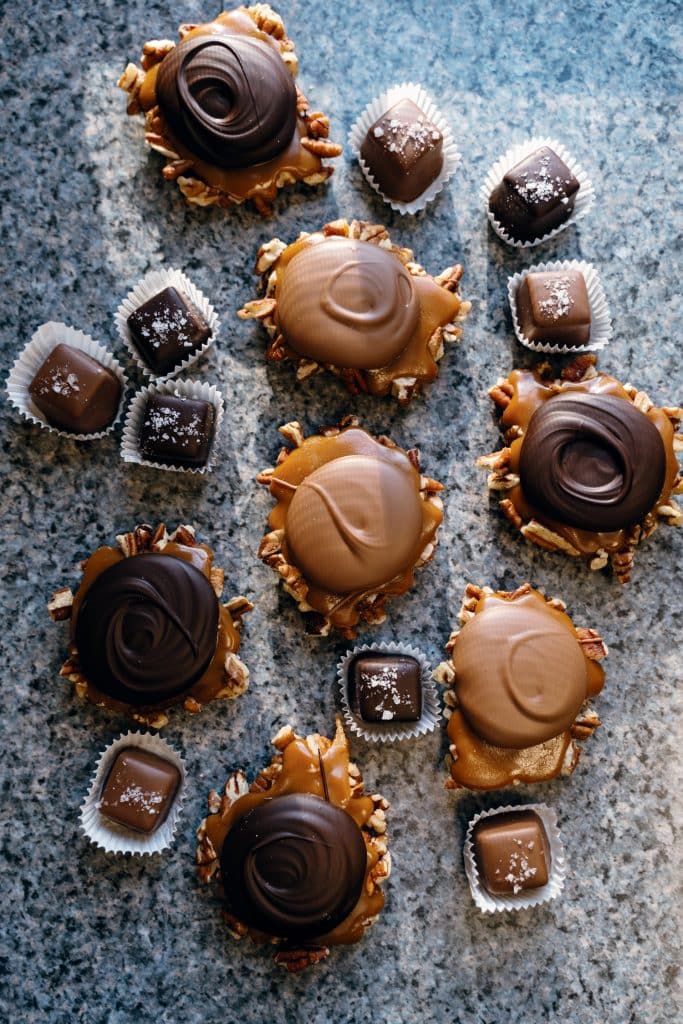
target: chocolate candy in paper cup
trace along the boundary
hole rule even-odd
[[[172,845],[183,798],[186,778],[184,761],[170,745],[156,735],[137,732],[129,732],[122,735],[102,752],[97,764],[91,785],[80,811],[81,829],[90,841],[109,853],[148,855],[161,852]]]

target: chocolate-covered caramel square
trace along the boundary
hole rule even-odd
[[[550,870],[550,854],[548,838],[542,821],[536,812],[530,809],[487,816],[481,819],[473,828],[472,841],[475,860],[482,884],[487,891],[493,894],[515,895],[525,890],[539,888],[547,884]]]
[[[521,331],[528,340],[534,342],[550,342],[573,347],[580,347],[589,344],[591,327],[591,309],[584,276],[580,271],[566,269],[559,271],[542,271],[529,273],[522,282],[516,295],[516,311]]]
[[[403,202],[409,202],[421,195],[438,176],[443,164],[443,135],[437,127],[412,100],[405,98],[395,104],[370,127],[362,144],[360,154],[380,189],[388,198]]]
[[[135,747],[128,747],[119,752],[106,779],[99,802],[99,809],[102,815],[123,826],[137,832],[152,833],[164,822],[171,808],[180,783],[180,774],[176,765],[149,751]]]
[[[545,235],[569,219],[573,211],[576,195],[581,185],[561,158],[550,147],[544,146],[531,153],[509,170],[490,195],[489,208],[501,225],[517,241],[532,241]]]
[[[215,414],[214,406],[210,402],[200,399],[194,399],[181,395],[151,394],[144,411],[139,437],[140,451],[147,460],[161,464],[195,467],[206,465],[214,436]]]
[[[144,303],[127,318],[127,323],[135,345],[147,366],[156,374],[166,374],[190,357],[207,342],[211,335],[211,330],[201,314],[183,294],[173,287],[167,287]]]
[[[420,720],[422,709],[422,690],[420,665],[415,659],[404,655],[370,653],[355,658],[351,665],[349,682],[351,705],[355,712],[366,722],[411,722]]]
[[[52,350],[38,370],[29,386],[29,393],[34,404],[52,426],[77,434],[96,433],[108,427],[116,416],[121,396],[121,383],[115,373],[95,360],[85,352],[66,344],[59,344]]]

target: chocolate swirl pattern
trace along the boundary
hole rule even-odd
[[[345,456],[327,463],[306,477],[299,486],[289,507],[286,519],[286,541],[296,565],[310,582],[332,593],[346,594],[386,583],[413,565],[418,552],[422,526],[422,511],[419,493],[419,478],[404,453],[387,453],[382,459],[361,455]]]
[[[465,624],[458,637],[453,654],[458,702],[469,724],[483,739],[496,746],[517,749],[527,748],[556,737],[570,727],[587,695],[587,676],[585,659],[574,632],[546,607],[544,601],[532,594],[515,602],[488,600],[484,609]]]
[[[361,895],[367,864],[367,852],[360,829],[344,810],[313,795],[295,793],[274,798],[251,809],[233,825],[224,842],[221,854],[221,872],[228,909],[247,925],[272,936],[303,940],[322,935],[332,930],[350,914]]]
[[[267,161],[278,155],[289,143],[295,130],[297,101],[295,84],[280,55],[265,43],[247,36],[231,35],[199,35],[180,43],[164,59],[158,72],[157,95],[160,108],[172,132],[191,153],[221,168],[243,168]]]
[[[519,472],[523,493],[536,507],[564,524],[591,531],[615,531],[633,525],[655,506],[665,481],[666,455],[661,436],[652,422],[629,401],[607,395],[559,394],[539,407],[530,420],[521,448]]]
[[[398,357],[408,344],[419,322],[420,304],[410,274],[395,255],[369,242],[340,237],[330,238],[304,248],[294,256],[284,269],[277,291],[278,315],[279,324],[287,343],[297,354],[324,364],[357,369],[376,369],[386,366]]]
[[[148,553],[126,558],[105,570],[87,591],[79,608],[74,637],[82,672],[91,683],[110,698],[135,706],[154,705],[184,693],[202,676],[214,654],[217,642],[219,614],[218,601],[209,581],[198,569],[181,559],[161,554]]]

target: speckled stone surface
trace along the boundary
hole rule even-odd
[[[488,505],[484,480],[472,461],[500,441],[485,387],[529,356],[514,341],[504,295],[508,275],[540,259],[583,257],[599,266],[615,323],[615,338],[600,363],[668,405],[681,401],[681,158],[676,62],[681,40],[676,3],[463,3],[326,3],[286,0],[279,6],[300,56],[300,79],[313,104],[331,115],[333,138],[341,140],[366,101],[392,82],[417,78],[438,98],[453,127],[464,160],[454,180],[425,214],[403,220],[377,199],[345,155],[328,187],[280,198],[269,223],[252,212],[192,211],[160,176],[161,159],[144,148],[140,119],[129,119],[115,79],[147,38],[174,37],[176,25],[215,14],[213,4],[105,0],[97,4],[38,1],[29,10],[6,4],[2,8],[0,95],[5,150],[2,171],[2,375],[40,322],[64,319],[124,353],[111,319],[120,300],[146,270],[163,264],[182,267],[214,302],[224,323],[219,343],[192,372],[225,388],[227,408],[220,467],[203,480],[121,463],[116,437],[88,445],[64,440],[23,422],[2,402],[3,682],[0,690],[3,767],[1,1018],[8,1021],[92,1024],[258,1021],[503,1024],[521,1021],[671,1024],[679,965],[682,789],[680,535],[662,528],[640,549],[632,584],[621,590],[611,578],[524,544]],[[289,720],[301,731],[331,730],[336,708],[335,665],[344,643],[304,639],[297,610],[254,555],[272,499],[253,479],[279,450],[278,424],[297,417],[310,429],[350,411],[405,446],[419,445],[426,471],[447,483],[445,523],[437,556],[381,628],[360,636],[416,641],[437,664],[468,580],[511,588],[525,579],[565,598],[576,621],[601,629],[610,648],[606,689],[595,703],[603,723],[571,779],[510,794],[455,797],[444,790],[442,733],[388,750],[351,742],[370,789],[390,798],[393,865],[385,912],[363,944],[335,951],[315,972],[291,978],[274,967],[267,952],[229,939],[214,898],[194,876],[194,834],[208,791],[239,765],[252,774],[269,757],[269,737]],[[194,717],[176,713],[164,735],[185,755],[191,779],[176,846],[153,861],[114,859],[93,848],[79,833],[78,812],[98,753],[127,723],[79,702],[59,675],[67,627],[49,622],[44,605],[55,586],[77,583],[76,562],[138,521],[193,522],[227,568],[228,590],[254,598],[241,649],[252,673],[250,691],[236,703],[218,703]],[[473,311],[460,347],[447,352],[438,381],[405,412],[379,399],[352,399],[329,377],[296,386],[291,368],[264,365],[264,335],[233,314],[252,293],[256,247],[274,234],[288,240],[340,215],[384,221],[432,272],[461,259]],[[553,904],[515,915],[482,916],[471,901],[460,855],[467,822],[478,809],[509,801],[544,800],[557,809],[570,864],[565,894]],[[557,135],[576,155],[594,180],[599,200],[587,220],[527,255],[509,251],[489,232],[477,192],[485,170],[508,146],[532,133]]]

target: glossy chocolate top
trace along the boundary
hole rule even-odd
[[[189,151],[219,167],[228,168],[243,168],[270,160],[286,148],[295,131],[297,104],[296,89],[291,75],[278,53],[260,40],[241,35],[196,35],[177,45],[164,59],[158,72],[157,95],[160,108],[172,132]]]
[[[633,525],[655,506],[664,484],[666,469],[666,455],[662,438],[654,425],[632,402],[609,395],[564,393],[553,398],[534,411],[523,439],[519,464],[520,483],[525,496],[542,511],[568,525],[594,531],[614,531]]]
[[[330,592],[343,594],[366,589],[386,583],[412,566],[419,552],[422,529],[422,504],[419,493],[419,476],[403,452],[387,449],[382,460],[368,455],[348,455],[324,464],[299,483],[286,515],[285,533],[287,546],[294,562],[309,582]]]
[[[147,553],[126,558],[104,570],[86,592],[78,609],[74,638],[81,669],[85,677],[105,695],[133,706],[148,706],[163,702],[190,689],[209,666],[217,646],[219,607],[214,590],[204,574],[187,561],[163,554]]]
[[[250,809],[234,823],[225,839],[221,853],[221,872],[227,908],[244,923],[271,936],[303,940],[329,933],[350,914],[360,897],[366,873],[367,855],[365,843],[358,825],[346,811],[311,794],[290,793],[264,802]]]
[[[395,255],[369,242],[332,236],[300,250],[284,268],[278,285],[277,296],[279,325],[287,343],[297,354],[320,363],[355,369],[376,369],[391,363],[406,348],[419,323],[420,305],[411,276]]]
[[[527,748],[558,736],[570,727],[588,694],[587,663],[572,627],[538,595],[532,592],[515,601],[489,597],[479,611],[463,626],[453,650],[453,663],[456,673],[455,690],[460,707],[471,728],[483,739],[496,746],[517,749]]]

